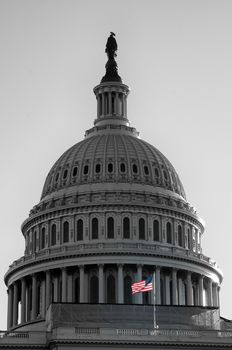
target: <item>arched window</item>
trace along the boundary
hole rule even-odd
[[[75,279],[74,286],[74,301],[75,303],[79,303],[79,299],[80,283],[79,276]]]
[[[74,177],[77,175],[78,169],[76,165],[73,169],[72,174],[73,178]]]
[[[83,240],[83,220],[81,219],[80,218],[77,222],[77,241],[79,241]]]
[[[153,237],[154,241],[158,241],[160,240],[159,235],[159,222],[158,220],[154,220],[153,223]]]
[[[51,230],[51,243],[52,247],[54,245],[56,245],[56,226],[57,225],[53,224]]]
[[[116,302],[115,284],[115,277],[113,275],[109,275],[107,278],[107,303],[111,303],[111,304]]]
[[[111,173],[113,172],[113,163],[108,163],[108,172]]]
[[[171,244],[172,242],[172,230],[171,223],[169,222],[167,222],[166,227],[167,242],[167,243]]]
[[[121,163],[120,165],[120,169],[121,173],[125,173],[126,170],[125,163]]]
[[[66,220],[63,225],[63,243],[65,243],[69,242],[69,224]]]
[[[129,218],[125,217],[123,220],[123,238],[128,239],[130,238],[130,222]]]
[[[145,220],[142,218],[140,218],[139,221],[139,239],[144,240],[145,240]]]
[[[33,237],[33,242],[32,240],[33,246],[33,253],[36,252],[36,242],[37,238],[36,240],[37,233],[35,230],[33,233],[32,239]]]
[[[132,166],[132,170],[134,174],[137,174],[138,172],[138,168],[136,164],[133,164]]]
[[[107,220],[107,238],[111,239],[114,238],[114,219],[111,217],[110,216]]]
[[[191,247],[191,232],[189,227],[187,231],[188,233],[188,249],[192,248]]]
[[[92,239],[98,239],[98,220],[97,218],[93,218],[92,221]]]
[[[101,164],[99,163],[98,162],[95,166],[95,173],[100,173],[101,169]]]
[[[94,275],[90,278],[90,303],[98,303],[98,277]]]
[[[149,170],[147,165],[144,166],[144,171],[145,175],[149,175]]]
[[[127,304],[132,304],[132,291],[131,293],[132,278],[128,275],[124,277],[124,303]]]
[[[83,170],[83,174],[86,175],[88,174],[89,170],[89,166],[87,165],[85,165]]]
[[[182,247],[183,245],[183,240],[182,229],[181,225],[178,225],[178,245]]]
[[[45,227],[43,227],[41,231],[41,242],[40,240],[41,244],[41,249],[44,249],[45,247]]]

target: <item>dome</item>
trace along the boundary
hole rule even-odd
[[[183,187],[179,178],[173,166],[163,154],[153,146],[130,133],[115,132],[106,129],[102,132],[97,132],[93,135],[76,144],[65,152],[52,167],[47,177],[42,193],[42,199],[49,195],[57,195],[57,192],[68,189],[75,192],[80,185],[106,182],[147,184],[153,187],[153,190],[158,189],[163,189],[177,194],[185,199],[185,195]]]
[[[94,320],[93,327],[104,325],[105,315],[99,312],[109,306],[112,315],[121,315],[121,311],[130,310],[128,319],[132,321],[137,318],[138,305],[154,305],[154,299],[160,309],[164,329],[170,322],[162,306],[186,306],[219,308],[219,291],[222,278],[221,272],[215,262],[202,253],[202,240],[204,225],[193,207],[187,202],[182,184],[172,164],[158,149],[139,138],[138,132],[131,126],[127,116],[127,98],[130,88],[122,83],[117,73],[117,66],[111,49],[115,43],[112,37],[107,52],[109,60],[106,66],[106,74],[94,90],[97,101],[97,115],[92,128],[86,131],[84,140],[71,147],[58,159],[49,172],[44,185],[40,202],[32,208],[28,218],[22,223],[22,232],[25,239],[25,249],[24,256],[13,262],[5,276],[5,282],[8,288],[8,329],[35,330],[47,330],[57,319],[54,313],[58,306],[64,307],[65,313],[58,316],[64,321],[63,314],[66,318],[70,329],[86,328],[89,336],[92,315],[100,315],[100,322]],[[133,295],[131,288],[132,284],[151,277],[155,280],[154,290],[148,295]],[[106,326],[118,327],[113,318]],[[77,316],[82,320],[78,326]],[[75,321],[74,328],[70,322]],[[84,309],[84,320],[82,315]]]

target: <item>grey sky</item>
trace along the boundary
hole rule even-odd
[[[106,40],[110,31],[115,32],[119,47],[118,56],[119,73],[125,83],[131,87],[131,93],[128,99],[128,115],[131,122],[140,132],[141,137],[155,146],[171,161],[180,176],[190,203],[196,207],[199,214],[207,223],[203,244],[203,252],[218,262],[225,276],[221,292],[221,315],[232,319],[231,280],[231,252],[232,238],[231,227],[232,197],[231,187],[232,171],[231,160],[232,140],[231,136],[232,54],[232,2],[223,0],[119,0],[115,1],[107,0],[0,0],[0,97],[0,122],[1,199],[0,204],[1,222],[0,271],[0,329],[6,329],[6,289],[2,279],[10,263],[24,254],[24,241],[20,231],[20,224],[27,218],[29,211],[39,200],[45,178],[51,166],[66,149],[83,138],[84,131],[91,126],[96,115],[96,102],[92,90],[104,74],[106,58],[104,51]]]

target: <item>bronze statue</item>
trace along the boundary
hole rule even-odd
[[[111,34],[108,38],[106,45],[105,53],[106,51],[108,58],[109,59],[113,59],[118,55],[116,54],[117,48],[117,43],[115,38],[114,37],[115,35],[112,31]]]
[[[114,81],[115,82],[123,82],[118,74],[118,70],[117,63],[115,60],[115,57],[117,57],[116,50],[117,52],[117,43],[114,37],[115,37],[115,35],[112,31],[111,33],[107,40],[105,51],[107,55],[108,59],[108,60],[105,66],[106,70],[106,73],[104,77],[102,78],[101,83],[106,82],[110,82]]]

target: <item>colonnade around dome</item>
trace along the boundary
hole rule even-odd
[[[67,266],[60,268],[55,268],[25,276],[11,284],[8,288],[8,328],[45,318],[46,311],[52,302],[73,303],[98,303],[121,304],[168,305],[207,306],[219,307],[219,284],[209,278],[197,273],[182,269],[171,268],[158,266],[135,264],[129,264],[103,263],[101,264],[87,264],[83,265]],[[146,278],[154,273],[155,291],[155,298],[154,292],[139,294],[132,296],[131,291],[131,286],[133,282]]]

